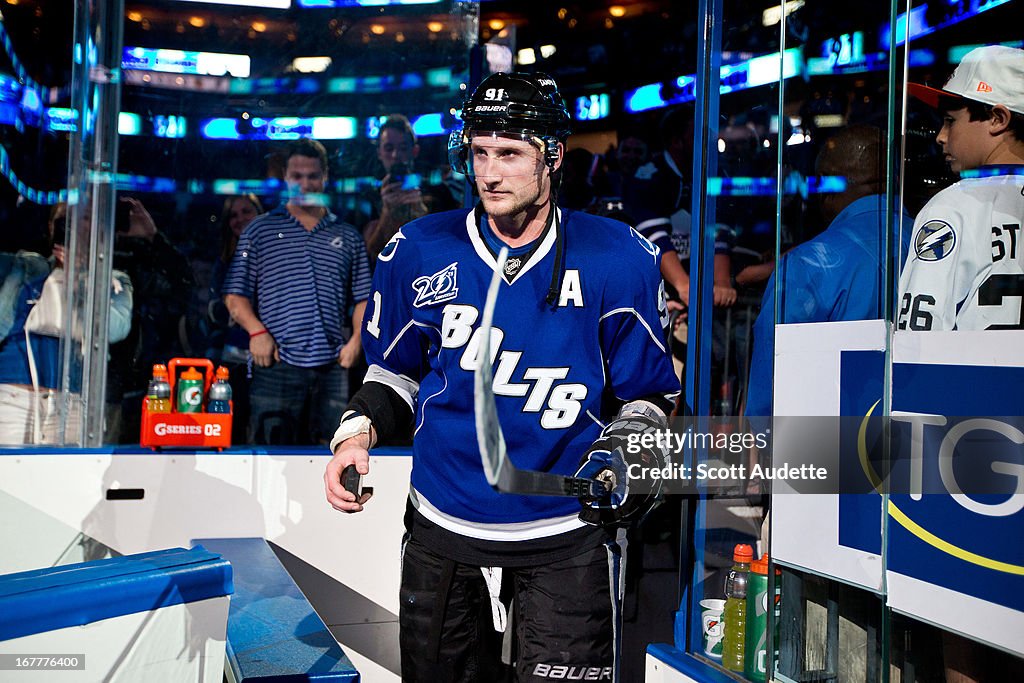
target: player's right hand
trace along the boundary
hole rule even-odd
[[[341,512],[353,513],[362,511],[364,504],[372,497],[372,492],[364,492],[357,500],[355,495],[344,488],[341,481],[342,472],[349,465],[354,465],[361,476],[369,473],[369,453],[362,445],[366,438],[360,435],[338,444],[334,455],[326,467],[324,478],[326,499],[333,508]]]
[[[250,338],[249,349],[255,364],[260,367],[269,367],[273,365],[278,358],[278,351],[276,343],[270,332]]]

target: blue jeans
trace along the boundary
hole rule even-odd
[[[328,444],[335,431],[344,408],[349,399],[348,370],[333,362],[320,366],[307,368],[279,362],[268,368],[253,366],[253,375],[249,393],[250,401],[249,442],[260,445],[297,445]]]

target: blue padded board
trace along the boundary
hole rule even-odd
[[[231,562],[234,569],[235,593],[231,601],[227,633],[227,658],[238,681],[263,683],[359,681],[359,675],[352,663],[286,571],[263,538],[241,538],[237,539],[199,539],[194,541],[220,554]]]
[[[0,576],[0,641],[32,634],[91,623],[99,620],[227,595],[232,592],[232,572],[229,563],[216,554],[199,547],[189,550],[178,548],[10,574]]]

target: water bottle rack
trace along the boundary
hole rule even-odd
[[[176,413],[177,404],[175,387],[180,370],[194,367],[204,374],[204,397],[208,393],[214,377],[214,365],[209,359],[185,358],[173,358],[168,364],[168,380],[170,384],[172,413],[150,413],[147,399],[143,400],[141,420],[140,445],[156,450],[164,447],[213,448],[220,450],[230,447],[233,411],[226,413]]]

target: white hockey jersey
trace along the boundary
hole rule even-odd
[[[1021,329],[1024,325],[1024,247],[1021,227],[1024,222],[1024,165],[979,168],[979,177],[965,178],[934,196],[916,218],[908,257],[900,279],[897,330],[953,330]]]

